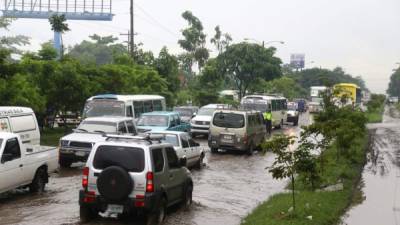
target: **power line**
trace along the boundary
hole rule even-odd
[[[149,13],[140,6],[139,4],[135,3],[135,6],[141,11],[149,18],[155,23],[153,24],[158,26],[170,34],[177,38],[178,38],[178,35],[174,32],[172,31],[161,23],[156,19]]]

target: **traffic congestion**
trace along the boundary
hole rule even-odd
[[[80,222],[87,223],[102,217],[109,218],[128,216],[134,216],[146,224],[162,224],[167,214],[167,209],[177,204],[186,209],[177,211],[178,217],[188,210],[194,211],[203,204],[197,198],[201,192],[201,186],[216,185],[222,181],[202,180],[202,176],[219,176],[229,171],[214,171],[214,162],[228,158],[231,162],[236,157],[243,161],[244,166],[249,165],[250,157],[265,158],[255,151],[262,149],[261,145],[269,136],[265,114],[270,113],[274,119],[270,126],[274,126],[275,132],[298,132],[299,111],[295,103],[289,103],[296,116],[296,121],[292,121],[287,115],[287,100],[281,96],[271,95],[250,95],[244,98],[241,106],[236,108],[225,104],[212,104],[201,107],[181,106],[175,111],[166,111],[164,98],[160,96],[144,95],[100,95],[89,98],[84,107],[82,120],[72,133],[61,137],[57,149],[40,145],[40,134],[35,115],[31,109],[22,107],[1,107],[2,131],[7,133],[1,133],[2,151],[2,170],[7,171],[2,183],[1,192],[7,196],[3,201],[12,201],[13,197],[20,201],[32,198],[24,189],[43,194],[40,198],[50,199],[59,194],[54,188],[59,187],[65,178],[76,184],[81,183],[81,187],[71,188],[68,192],[76,191],[75,196],[79,196],[72,212],[79,212]],[[192,113],[186,121],[182,116],[188,116],[188,111]],[[28,223],[44,223],[30,219]],[[248,212],[237,209],[240,215]],[[13,179],[22,176],[25,180]],[[209,171],[214,175],[206,175]],[[46,208],[52,206],[39,205]],[[299,121],[305,124],[309,121]]]

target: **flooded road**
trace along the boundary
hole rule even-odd
[[[370,125],[369,128],[374,133],[372,143],[372,150],[367,156],[368,161],[364,169],[362,176],[362,191],[365,199],[361,204],[351,208],[343,220],[343,224],[350,225],[375,225],[379,224],[386,225],[395,225],[400,224],[400,120],[397,113],[394,108],[387,107],[385,111],[383,123]]]
[[[275,181],[265,168],[272,164],[274,157],[270,152],[265,155],[256,153],[252,156],[222,152],[218,154],[206,153],[206,166],[201,170],[192,170],[194,184],[193,203],[189,211],[185,211],[178,207],[171,209],[164,224],[169,225],[201,225],[240,224],[241,219],[260,203],[273,194],[280,192],[284,189],[286,181]],[[44,225],[79,224],[79,215],[78,192],[81,186],[81,170],[83,163],[70,169],[62,169],[59,174],[52,175],[45,194],[38,196],[33,196],[25,191],[17,191],[0,197],[0,225],[6,225],[16,224],[23,225]],[[110,218],[100,218],[90,224],[110,224],[115,225],[133,223],[128,221],[120,221]],[[292,135],[299,134],[300,128],[287,125],[282,129],[273,132],[282,132]],[[309,116],[305,113],[298,125],[304,125],[309,123]],[[202,146],[208,149],[206,139],[198,139]]]

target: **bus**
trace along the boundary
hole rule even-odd
[[[310,101],[308,105],[309,106],[308,108],[310,113],[316,113],[322,111],[323,107],[322,105],[323,101],[323,94],[328,91],[328,88],[324,86],[311,86],[310,89]]]
[[[361,88],[357,85],[352,83],[340,83],[335,85],[334,86],[334,93],[337,98],[341,99],[342,97],[346,97],[348,98],[348,102],[345,103],[345,105],[359,105],[361,104],[362,96]]]
[[[102,116],[119,116],[139,118],[142,113],[150,112],[155,111],[165,111],[166,107],[165,98],[161,96],[157,95],[122,95],[106,94],[104,95],[99,95],[91,97],[86,101],[83,111],[82,117],[84,118]]]
[[[272,113],[272,126],[279,128],[282,126],[287,117],[287,99],[279,95],[266,94],[264,95],[248,95],[242,98],[240,106],[244,109],[249,110],[255,110],[260,111],[263,113],[270,109]]]

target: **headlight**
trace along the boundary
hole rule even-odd
[[[61,140],[60,143],[61,147],[65,147],[69,146],[69,141],[65,140]]]

